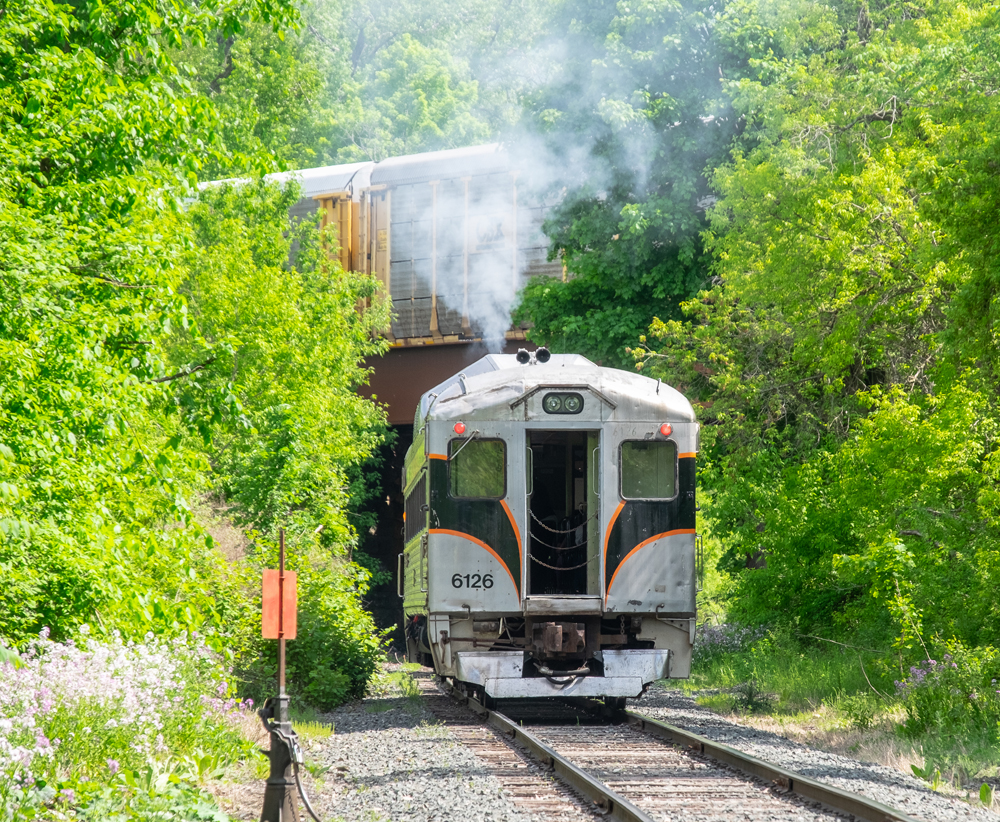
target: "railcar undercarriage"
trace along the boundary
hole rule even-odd
[[[461,621],[448,620],[451,630],[439,633],[432,649],[427,625],[432,621],[418,615],[407,624],[408,658],[439,670],[452,670],[455,679],[480,689],[494,699],[570,695],[597,697],[637,698],[654,680],[687,677],[690,669],[690,649],[695,620],[635,616],[608,618],[598,616],[566,617],[538,614],[526,618],[473,619],[471,637]],[[559,607],[560,603],[534,600],[533,608]],[[439,626],[445,621],[440,617],[433,621]]]

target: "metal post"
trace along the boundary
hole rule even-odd
[[[283,700],[286,707],[285,714],[277,717],[279,722],[288,722],[287,710],[286,687],[285,671],[286,663],[285,657],[286,643],[284,635],[284,593],[285,571],[285,551],[284,528],[279,531],[279,608],[278,614],[279,620],[279,636],[278,640],[279,662],[278,676],[279,682],[279,710]]]
[[[270,773],[266,783],[263,807],[259,822],[299,822],[298,807],[298,793],[292,767],[290,747],[278,736],[277,730],[289,736],[292,732],[289,716],[289,698],[285,692],[285,648],[283,607],[279,607],[279,695],[272,705],[275,730],[270,731]],[[283,603],[283,592],[285,556],[284,529],[280,529],[279,550],[279,603]]]

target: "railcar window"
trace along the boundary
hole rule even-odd
[[[620,454],[621,496],[625,499],[672,499],[677,493],[676,485],[677,449],[674,441],[627,441],[622,443]]]
[[[464,439],[452,439],[449,444],[450,496],[457,498],[481,498],[500,499],[505,495],[505,476],[506,452],[504,440],[491,439],[475,439],[470,442]]]
[[[426,486],[425,477],[422,472],[420,477],[405,500],[405,512],[404,543],[407,543],[421,532],[426,526],[427,515],[426,508]]]

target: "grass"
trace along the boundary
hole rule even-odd
[[[298,704],[292,703],[289,707],[289,717],[293,728],[300,738],[305,741],[321,741],[327,739],[335,733],[335,727],[327,715],[307,704]]]
[[[847,649],[806,648],[786,638],[764,637],[745,651],[716,653],[696,658],[691,678],[684,686],[688,692],[711,688],[733,690],[752,682],[761,693],[771,696],[775,710],[784,713],[816,709],[819,705],[832,702],[844,695],[871,694],[874,700],[883,697],[892,691],[892,676],[886,671],[880,675],[875,669],[871,657],[865,664],[864,657]]]
[[[886,765],[923,779],[932,788],[958,793],[978,803],[981,784],[1000,785],[1000,752],[993,743],[994,729],[983,727],[981,736],[967,728],[949,733],[947,728],[937,728],[917,736],[904,736],[905,705],[897,695],[894,680],[902,675],[885,658],[868,651],[832,644],[808,643],[786,635],[765,634],[750,638],[740,647],[710,641],[697,648],[691,678],[677,685],[703,707],[823,750]]]
[[[420,666],[412,663],[404,663],[395,670],[382,669],[370,687],[370,695],[380,697],[395,697],[402,696],[410,698],[418,698],[421,690],[411,674],[415,671],[420,670]]]

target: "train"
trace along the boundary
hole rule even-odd
[[[424,664],[484,700],[570,696],[596,698],[619,707],[659,679],[689,677],[696,626],[696,598],[702,571],[700,540],[696,532],[696,461],[700,431],[691,403],[676,389],[644,375],[599,366],[581,356],[539,350],[485,356],[421,395],[413,420],[413,441],[404,458],[402,484],[405,493],[404,546],[397,569],[408,661]]]
[[[537,180],[522,172],[508,150],[498,143],[267,175],[267,180],[280,184],[296,181],[302,196],[289,212],[293,219],[310,219],[321,213],[321,225],[335,235],[337,257],[344,270],[364,272],[377,278],[392,307],[391,325],[381,331],[392,348],[468,345],[486,337],[516,342],[525,339],[524,327],[510,327],[510,309],[517,293],[533,276],[567,277],[561,260],[548,260],[549,242],[541,227],[561,198],[561,192],[546,192]]]

